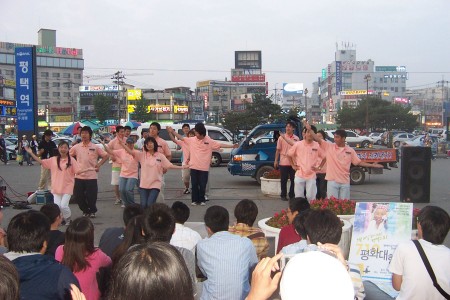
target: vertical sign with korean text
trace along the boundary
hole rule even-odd
[[[342,80],[341,65],[341,61],[337,61],[335,62],[336,68],[336,95],[339,95],[339,93],[342,89]]]
[[[15,54],[16,76],[17,123],[20,136],[25,134],[29,138],[37,132],[37,121],[35,112],[37,111],[37,103],[35,79],[36,77],[36,54],[35,47],[15,47]]]

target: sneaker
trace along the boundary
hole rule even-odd
[[[201,202],[200,204],[201,206],[205,206],[206,204],[206,202]]]
[[[121,204],[121,208],[125,208],[125,205],[123,204]]]
[[[191,204],[192,206],[196,206],[198,204],[196,202],[192,202]]]
[[[190,194],[189,188],[186,188],[183,193],[184,194]]]
[[[206,195],[204,196],[205,200],[205,201],[209,201],[208,196]]]
[[[92,213],[88,216],[91,218],[96,218],[96,214],[94,213]]]
[[[116,199],[114,204],[117,205],[121,204],[121,200],[120,199]]]

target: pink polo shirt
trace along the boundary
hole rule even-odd
[[[183,155],[183,163],[184,163],[189,159],[190,151],[189,147],[184,140],[176,140],[176,144],[181,147],[181,148]]]
[[[277,142],[277,146],[276,148],[279,152],[280,156],[279,161],[279,165],[284,166],[290,166],[291,164],[289,157],[287,155],[288,150],[292,147],[292,146],[287,143],[282,137],[280,137]],[[285,137],[294,141],[299,141],[299,139],[296,135],[292,134],[294,135],[290,136],[285,135]]]
[[[189,164],[191,169],[203,171],[209,171],[211,160],[213,150],[220,150],[220,143],[212,139],[208,136],[206,136],[201,140],[196,137],[187,137],[182,140],[189,146],[190,156],[190,160]]]
[[[350,182],[349,173],[350,175],[350,168],[351,164],[358,165],[361,161],[357,156],[355,150],[348,146],[342,147],[338,147],[335,143],[321,142],[321,148],[325,151],[327,160],[327,171],[325,179],[329,181],[334,181],[341,184],[349,184]]]
[[[308,143],[303,140],[295,143],[287,152],[287,156],[293,158],[294,162],[299,168],[296,172],[294,176],[305,179],[316,179],[316,174],[312,167],[318,166],[319,157],[320,158],[324,157],[323,151],[318,143],[312,140],[312,143]]]
[[[138,178],[138,163],[137,159],[130,154],[124,149],[118,149],[120,150],[115,150],[113,151],[114,155],[121,165],[120,177],[127,178]],[[136,154],[141,153],[141,151],[135,150],[131,150]]]
[[[155,138],[156,141],[158,145],[158,152],[162,153],[163,154],[167,157],[167,156],[171,156],[171,151],[166,141],[158,136],[159,137]]]
[[[115,150],[119,150],[124,148],[120,145],[120,141],[118,137],[115,137],[114,139],[110,141],[107,145],[108,148],[114,151]],[[121,163],[117,161],[113,161],[112,166],[112,170],[115,171],[120,171],[121,165]],[[125,143],[126,139],[127,138],[123,138],[123,142]]]
[[[141,152],[137,151],[135,158],[139,161],[141,166],[140,188],[150,189],[154,188],[161,189],[161,186],[163,174],[163,170],[173,166],[167,158],[162,154],[158,152],[152,155],[145,151]]]
[[[50,169],[51,175],[51,181],[52,187],[51,192],[54,194],[65,194],[72,195],[74,186],[75,177],[75,173],[80,170],[80,166],[76,159],[71,158],[71,166],[67,168],[68,158],[64,159],[60,159],[60,165],[61,171],[58,167],[57,162],[57,157],[55,156],[48,159],[42,159],[41,162],[42,167],[46,169]]]
[[[109,155],[105,151],[97,146],[91,142],[85,146],[82,142],[77,144],[70,149],[69,153],[72,157],[76,156],[78,162],[82,170],[89,168],[94,168],[98,162],[99,157],[103,158]],[[96,171],[92,170],[93,171],[88,171],[78,175],[75,178],[84,180],[97,179],[98,175]]]

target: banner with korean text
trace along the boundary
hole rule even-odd
[[[413,204],[409,203],[383,203],[359,202],[356,204],[355,217],[349,258],[349,262],[358,265],[363,279],[372,281],[380,286],[384,281],[389,288],[392,274],[388,270],[391,259],[398,244],[407,241],[411,239],[412,226]]]
[[[35,112],[37,111],[37,103],[35,79],[36,77],[36,53],[34,45],[33,47],[15,47],[15,54],[16,76],[16,83],[17,119],[19,134],[21,135],[25,135],[29,138],[37,132],[37,121]]]

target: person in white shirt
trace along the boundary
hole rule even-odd
[[[135,148],[139,150],[142,150],[145,142],[145,140],[149,135],[149,129],[145,128],[143,128],[141,132],[141,136],[142,136],[135,144]]]
[[[171,208],[173,212],[176,222],[175,226],[175,230],[170,241],[170,244],[190,250],[195,255],[196,244],[202,239],[199,233],[195,231],[188,227],[184,226],[184,224],[189,218],[190,214],[190,210],[188,206],[180,201],[177,201],[173,203]]]
[[[444,297],[433,284],[432,280],[413,241],[409,241],[405,243],[399,244],[395,251],[388,270],[392,273],[392,284],[395,289],[400,292],[396,299],[425,299],[429,300],[438,299],[444,299]],[[447,294],[450,294],[450,249],[443,244],[450,228],[450,218],[448,213],[440,207],[432,206],[427,206],[422,209],[417,218],[417,223],[419,242],[422,247],[440,286]]]

